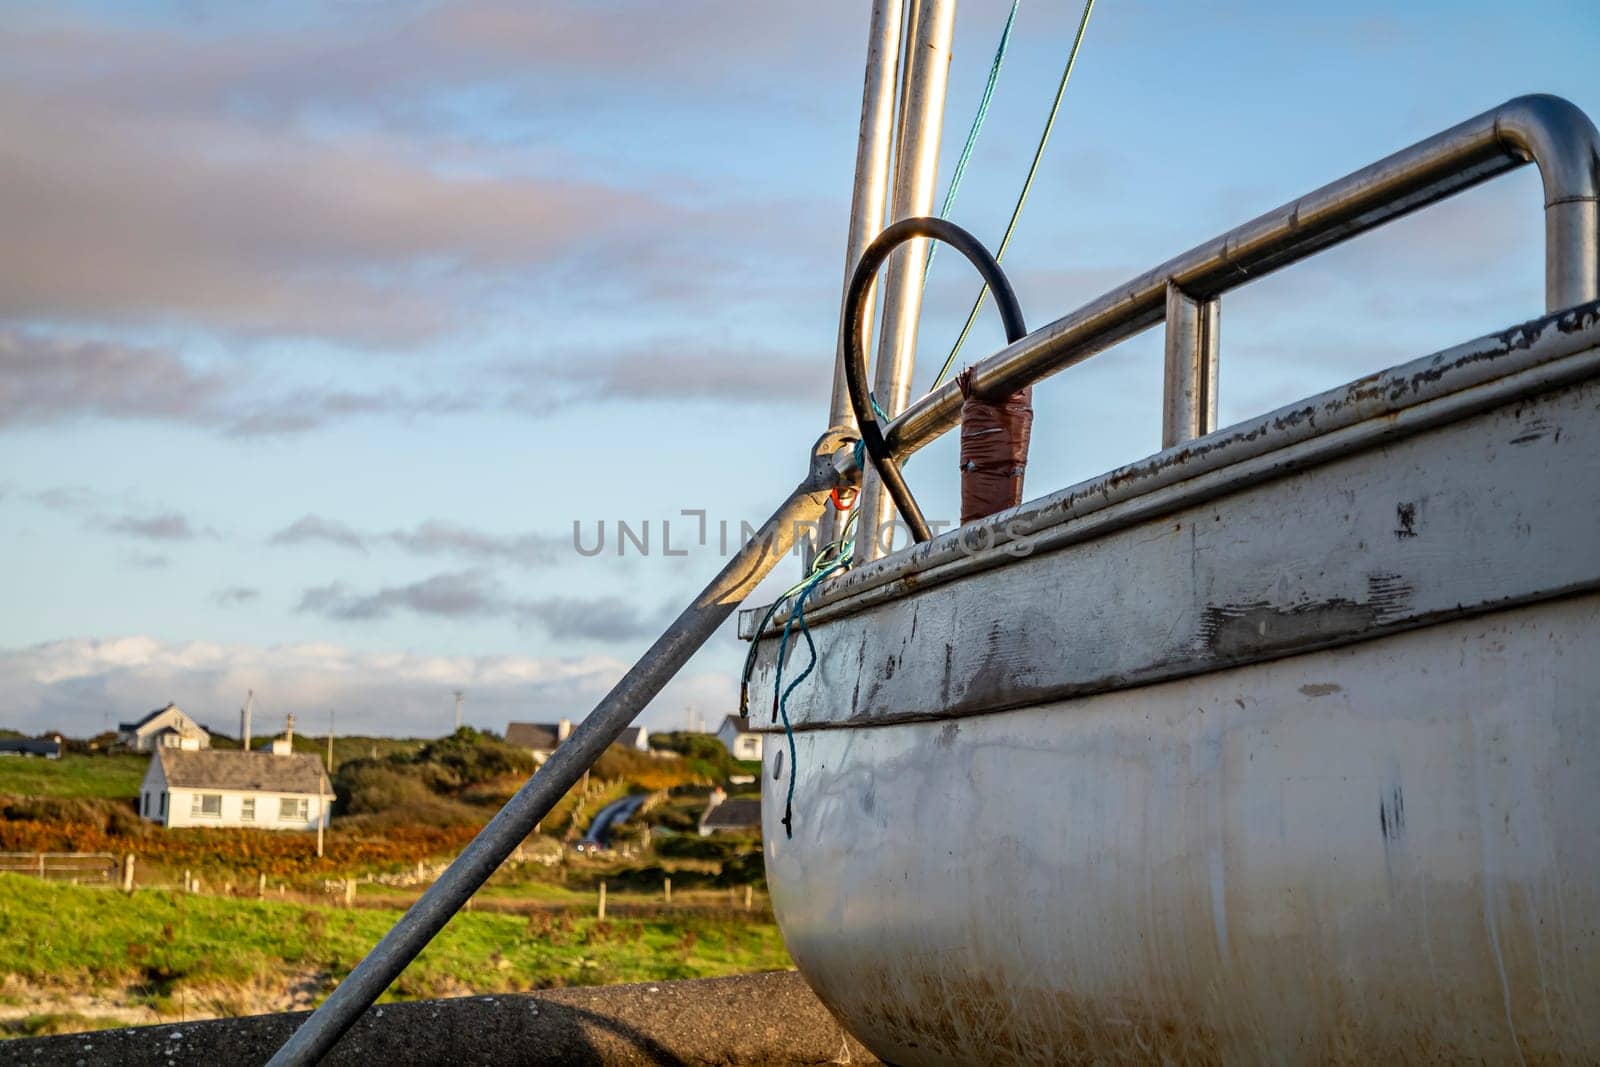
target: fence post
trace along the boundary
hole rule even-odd
[[[42,881],[46,876],[45,855],[41,852],[37,854],[37,872]]]
[[[672,889],[672,883],[669,876],[664,879],[664,900],[667,905],[671,905]]]
[[[753,895],[753,887],[748,884],[745,886],[744,901],[744,910],[748,911],[752,909]]]
[[[353,907],[356,893],[356,880],[353,876],[345,878],[344,893],[344,907],[348,909]]]
[[[183,874],[183,891],[186,893],[193,893],[191,879],[191,871],[186,869]]]
[[[607,888],[605,880],[599,883],[597,914],[597,920],[604,921],[606,914],[606,896]]]
[[[258,898],[265,898],[267,887],[267,875],[263,872],[258,873]]]
[[[122,878],[122,892],[130,894],[134,891],[135,855],[129,852],[124,859]]]

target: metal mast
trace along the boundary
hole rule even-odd
[[[905,61],[901,112],[889,222],[932,214],[956,6],[955,0],[913,0],[912,33]],[[918,239],[897,250],[890,258],[881,283],[884,311],[872,389],[878,405],[892,418],[909,402],[922,293],[922,282],[929,249],[926,239]],[[893,548],[892,502],[873,471],[864,474],[858,507],[856,560],[866,563]],[[843,376],[840,364],[835,377]]]
[[[892,149],[895,135],[897,73],[901,49],[905,0],[874,0],[870,17],[857,154],[844,271],[845,286],[868,243],[884,228]],[[838,342],[828,424],[853,428],[855,423],[844,378],[844,347],[842,334]],[[840,514],[828,509],[819,524],[819,545],[829,544],[841,534]],[[873,297],[869,295],[865,311],[869,334],[873,317]],[[870,336],[863,338],[863,348],[870,350]],[[807,552],[807,568],[813,553]]]

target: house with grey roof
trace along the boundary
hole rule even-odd
[[[571,735],[574,725],[571,720],[563,718],[557,723],[546,723],[512,722],[508,723],[504,736],[507,743],[530,751],[537,763],[541,764]],[[649,753],[648,732],[644,726],[630,726],[622,732],[615,744],[642,752]]]
[[[51,735],[50,737],[32,738],[16,738],[0,739],[0,756],[36,757],[50,759],[59,759],[63,750],[63,741],[61,735]]]
[[[149,751],[164,747],[187,749],[209,749],[211,742],[209,733],[176,705],[170,702],[165,707],[154,710],[136,722],[119,723],[119,743],[135,751]]]
[[[334,794],[320,759],[316,755],[234,750],[188,750],[171,747],[156,748],[140,788],[139,813],[146,819],[168,827],[226,826],[281,830],[312,830],[327,825]]]
[[[558,723],[509,722],[504,736],[507,743],[530,751],[537,763],[542,764],[572,732],[573,725],[569,719],[563,719]]]
[[[699,836],[708,837],[717,832],[738,832],[759,831],[761,827],[761,800],[759,795],[754,796],[728,798],[723,789],[717,788],[710,795],[707,806],[698,823]]]

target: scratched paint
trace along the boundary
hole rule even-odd
[[[1518,409],[1499,409],[1243,489],[1149,522],[895,599],[812,627],[820,658],[815,681],[794,691],[787,711],[800,728],[976,714],[1117,689],[1360,640],[1474,613],[1600,585],[1600,417],[1600,379],[1553,391]],[[1538,449],[1509,444],[1518,427],[1534,416],[1552,430]],[[754,690],[772,687],[772,640],[757,656]],[[1408,502],[1412,533],[1396,537],[1397,501]]]
[[[856,1035],[891,1063],[1284,1062],[1594,1062],[1600,1058],[1600,831],[1592,814],[1600,791],[1600,659],[1600,594],[1588,594],[1257,665],[959,721],[902,725],[800,734],[794,839],[767,825],[767,874],[785,940],[808,981]],[[1338,687],[1337,699],[1306,697],[1305,679]]]
[[[1600,656],[1600,348],[1592,310],[1354,383],[1341,401],[1389,422],[1404,399],[1411,430],[1374,434],[1323,403],[1283,411],[1260,434],[1295,434],[1322,419],[1291,455],[1260,453],[1178,485],[1145,483],[1161,508],[1136,495],[1056,524],[1047,550],[935,581],[914,568],[886,586],[847,578],[813,628],[821,657],[815,678],[792,697],[798,760],[780,767],[782,745],[769,748],[766,860],[775,909],[796,963],[832,1010],[891,1062],[1600,1062]],[[1166,454],[1141,473],[1098,481],[1106,497],[1191,460]],[[790,773],[798,774],[792,841],[776,825]],[[1558,352],[1495,375],[1495,364],[1558,343]],[[758,656],[757,684],[771,684],[771,647]],[[904,557],[938,567],[937,545]],[[1255,448],[1250,430],[1216,435]]]

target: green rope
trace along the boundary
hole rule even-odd
[[[1020,0],[1013,0],[992,62],[978,107],[955,167],[938,216],[948,219],[980,132],[986,120],[992,98],[1008,47]],[[923,285],[926,286],[929,271],[939,244],[933,241],[930,245],[924,271]]]
[[[1011,241],[1039,168],[1042,157],[1057,119],[1065,92],[1080,49],[1094,4],[1094,0],[1086,0],[1074,40],[1061,76],[1054,100],[1039,140],[1019,196],[996,254],[997,262],[1003,259]],[[960,351],[967,339],[988,296],[989,290],[986,283],[980,291],[961,331],[930,389],[937,388],[952,368]]]
[[[845,523],[839,539],[824,546],[818,551],[811,568],[804,578],[786,590],[769,605],[753,635],[741,673],[739,708],[739,716],[749,716],[749,686],[761,637],[780,608],[792,597],[807,587],[813,580],[839,569],[846,569],[852,564],[854,545],[853,529],[860,513],[860,508],[854,508]],[[858,441],[856,463],[863,464],[862,447]]]

